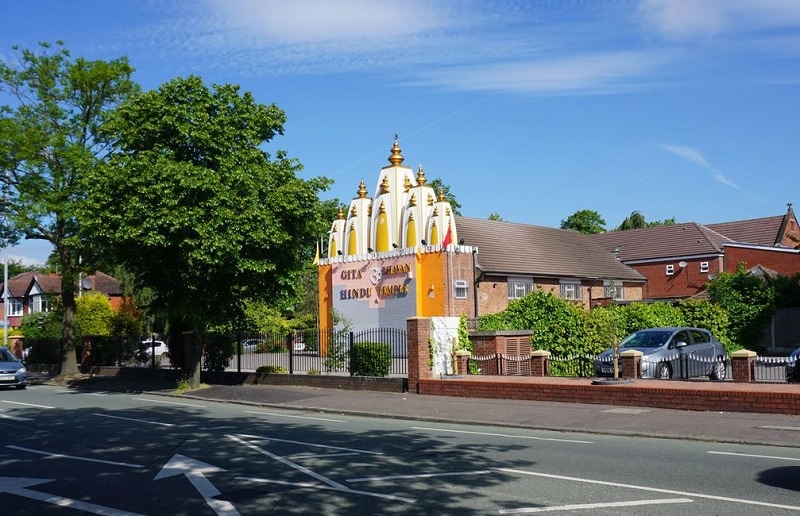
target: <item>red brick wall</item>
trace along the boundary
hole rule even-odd
[[[744,262],[748,269],[759,264],[785,275],[792,275],[800,273],[800,252],[793,250],[776,250],[774,251],[725,246],[725,270],[734,274],[739,263]]]
[[[538,383],[534,385],[513,380],[503,381],[476,381],[449,379],[441,380],[429,379],[419,381],[419,394],[475,398],[491,398],[632,406],[639,406],[685,410],[773,413],[800,415],[800,393],[785,393],[723,390],[711,391],[681,389],[679,385],[672,389],[660,387],[649,388],[638,383],[616,386],[582,384],[578,385]]]
[[[694,259],[686,259],[687,264],[684,268],[678,265],[681,260],[673,259],[652,263],[629,265],[648,278],[644,292],[644,299],[656,299],[690,297],[702,291],[708,281],[709,274],[719,274],[722,265],[721,258],[715,257]],[[708,262],[709,267],[708,272],[700,273],[700,262]],[[672,265],[674,270],[673,275],[666,275],[666,265]]]

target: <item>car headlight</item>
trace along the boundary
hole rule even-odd
[[[26,373],[26,368],[24,367],[20,367],[17,371],[17,373]]]

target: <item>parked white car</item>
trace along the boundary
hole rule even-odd
[[[169,351],[167,346],[164,341],[158,340],[154,340],[146,339],[141,342],[142,347],[144,353],[149,357],[155,349],[155,355],[160,356],[168,353]]]

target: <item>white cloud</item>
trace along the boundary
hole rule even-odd
[[[638,12],[645,27],[666,39],[682,40],[702,39],[712,37],[722,33],[748,31],[781,27],[788,28],[800,25],[800,2],[793,0],[642,0],[638,8]]]
[[[713,179],[718,182],[725,185],[737,189],[741,187],[734,183],[725,176],[723,172],[718,169],[713,165],[697,150],[686,146],[663,144],[660,147],[677,156],[685,160],[705,168],[713,172]]]

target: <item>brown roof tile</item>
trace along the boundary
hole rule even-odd
[[[785,215],[761,218],[712,224],[705,224],[706,227],[726,236],[737,243],[743,243],[767,246],[774,246],[780,242],[782,237],[782,232]]]
[[[581,278],[602,278],[632,281],[645,281],[644,277],[633,269],[623,264],[585,235],[574,231],[500,221],[462,217],[455,217],[459,239],[464,239],[464,244],[478,247],[477,263],[485,273],[515,274],[554,277]]]
[[[656,260],[679,256],[690,256],[722,253],[722,247],[725,242],[730,242],[730,239],[697,223],[684,223],[671,225],[658,226],[629,230],[608,232],[589,236],[593,241],[604,248],[607,252],[612,253],[619,247],[618,258],[626,263],[639,260]]]

